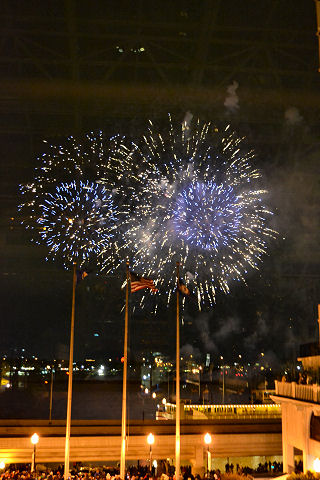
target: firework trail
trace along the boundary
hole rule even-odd
[[[263,198],[267,192],[260,188],[260,174],[251,164],[255,154],[244,151],[241,140],[227,127],[221,132],[209,124],[202,124],[198,121],[193,128],[188,121],[174,126],[169,115],[170,126],[166,131],[158,132],[150,121],[147,134],[142,137],[140,142],[120,141],[104,167],[103,179],[107,179],[116,172],[117,179],[113,184],[127,200],[128,216],[124,242],[128,248],[132,267],[145,275],[160,279],[157,285],[167,289],[168,301],[174,285],[175,261],[181,261],[190,287],[197,292],[199,308],[203,302],[213,303],[218,289],[228,294],[231,282],[243,280],[249,268],[256,269],[267,249],[268,241],[277,234],[268,227],[268,220],[272,214],[263,204]]]

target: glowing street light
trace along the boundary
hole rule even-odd
[[[211,468],[211,461],[210,446],[212,439],[211,435],[208,433],[207,432],[204,436],[204,441],[207,446],[207,477],[209,476],[209,472]]]
[[[32,459],[31,472],[34,472],[36,469],[36,445],[38,444],[39,440],[39,435],[36,433],[35,433],[31,436],[30,440],[33,445],[33,452]]]
[[[5,462],[4,461],[0,461],[0,470],[4,470],[5,468]]]
[[[316,458],[313,463],[314,469],[314,470],[316,473],[320,473],[320,459],[318,458]]]
[[[150,448],[149,452],[150,466],[150,474],[152,471],[152,446],[154,442],[154,435],[151,433],[150,433],[147,438],[147,443],[148,443]]]

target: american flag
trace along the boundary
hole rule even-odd
[[[76,274],[77,280],[77,285],[88,276],[88,273],[86,271],[82,270],[77,270]]]
[[[140,276],[132,272],[130,272],[131,292],[132,293],[142,289],[147,288],[151,289],[153,292],[157,292],[158,290],[155,286],[153,280]]]
[[[191,294],[190,290],[189,289],[184,283],[182,279],[180,278],[178,281],[178,289],[182,295],[186,296],[190,296]]]
[[[184,281],[180,278],[178,281],[178,289],[181,294],[185,297],[189,297],[194,300],[196,299],[196,297],[194,293],[185,285]]]

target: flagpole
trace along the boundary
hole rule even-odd
[[[176,321],[176,444],[175,448],[176,464],[176,480],[179,480],[180,476],[180,335],[179,304],[179,279],[180,275],[179,270],[179,263],[178,261],[176,266],[177,284],[177,298]]]
[[[66,431],[65,448],[65,455],[64,476],[65,480],[67,480],[69,476],[69,465],[70,443],[71,416],[72,392],[73,363],[74,337],[74,329],[75,307],[75,297],[77,277],[76,274],[76,267],[77,265],[75,261],[73,264],[73,279],[72,302],[71,322],[70,333],[69,362],[68,388],[67,405]]]
[[[123,365],[123,384],[122,407],[122,429],[121,448],[120,471],[120,479],[123,480],[125,479],[125,464],[126,442],[126,412],[127,408],[126,404],[127,390],[127,354],[128,332],[128,312],[129,290],[129,260],[126,263],[126,294],[125,317],[124,344]]]

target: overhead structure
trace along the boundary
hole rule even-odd
[[[257,6],[254,1],[247,2],[206,0],[197,4],[187,0],[182,6],[176,2],[160,2],[156,8],[154,3],[143,0],[137,3],[126,0],[119,3],[88,4],[71,0],[56,2],[48,8],[47,4],[22,4],[17,8],[14,2],[5,0],[0,16],[2,31],[0,50],[1,85],[0,104],[1,118],[0,133],[43,136],[74,132],[102,126],[113,118],[129,118],[153,114],[161,115],[169,109],[192,109],[206,113],[214,107],[223,111],[228,86],[236,82],[241,90],[241,109],[245,109],[248,122],[262,122],[261,108],[284,108],[294,100],[301,105],[305,102],[298,90],[302,88],[309,92],[308,106],[312,109],[314,97],[318,89],[314,6],[312,2],[293,2],[289,8],[282,0],[264,1]],[[315,3],[319,11],[319,0]]]

